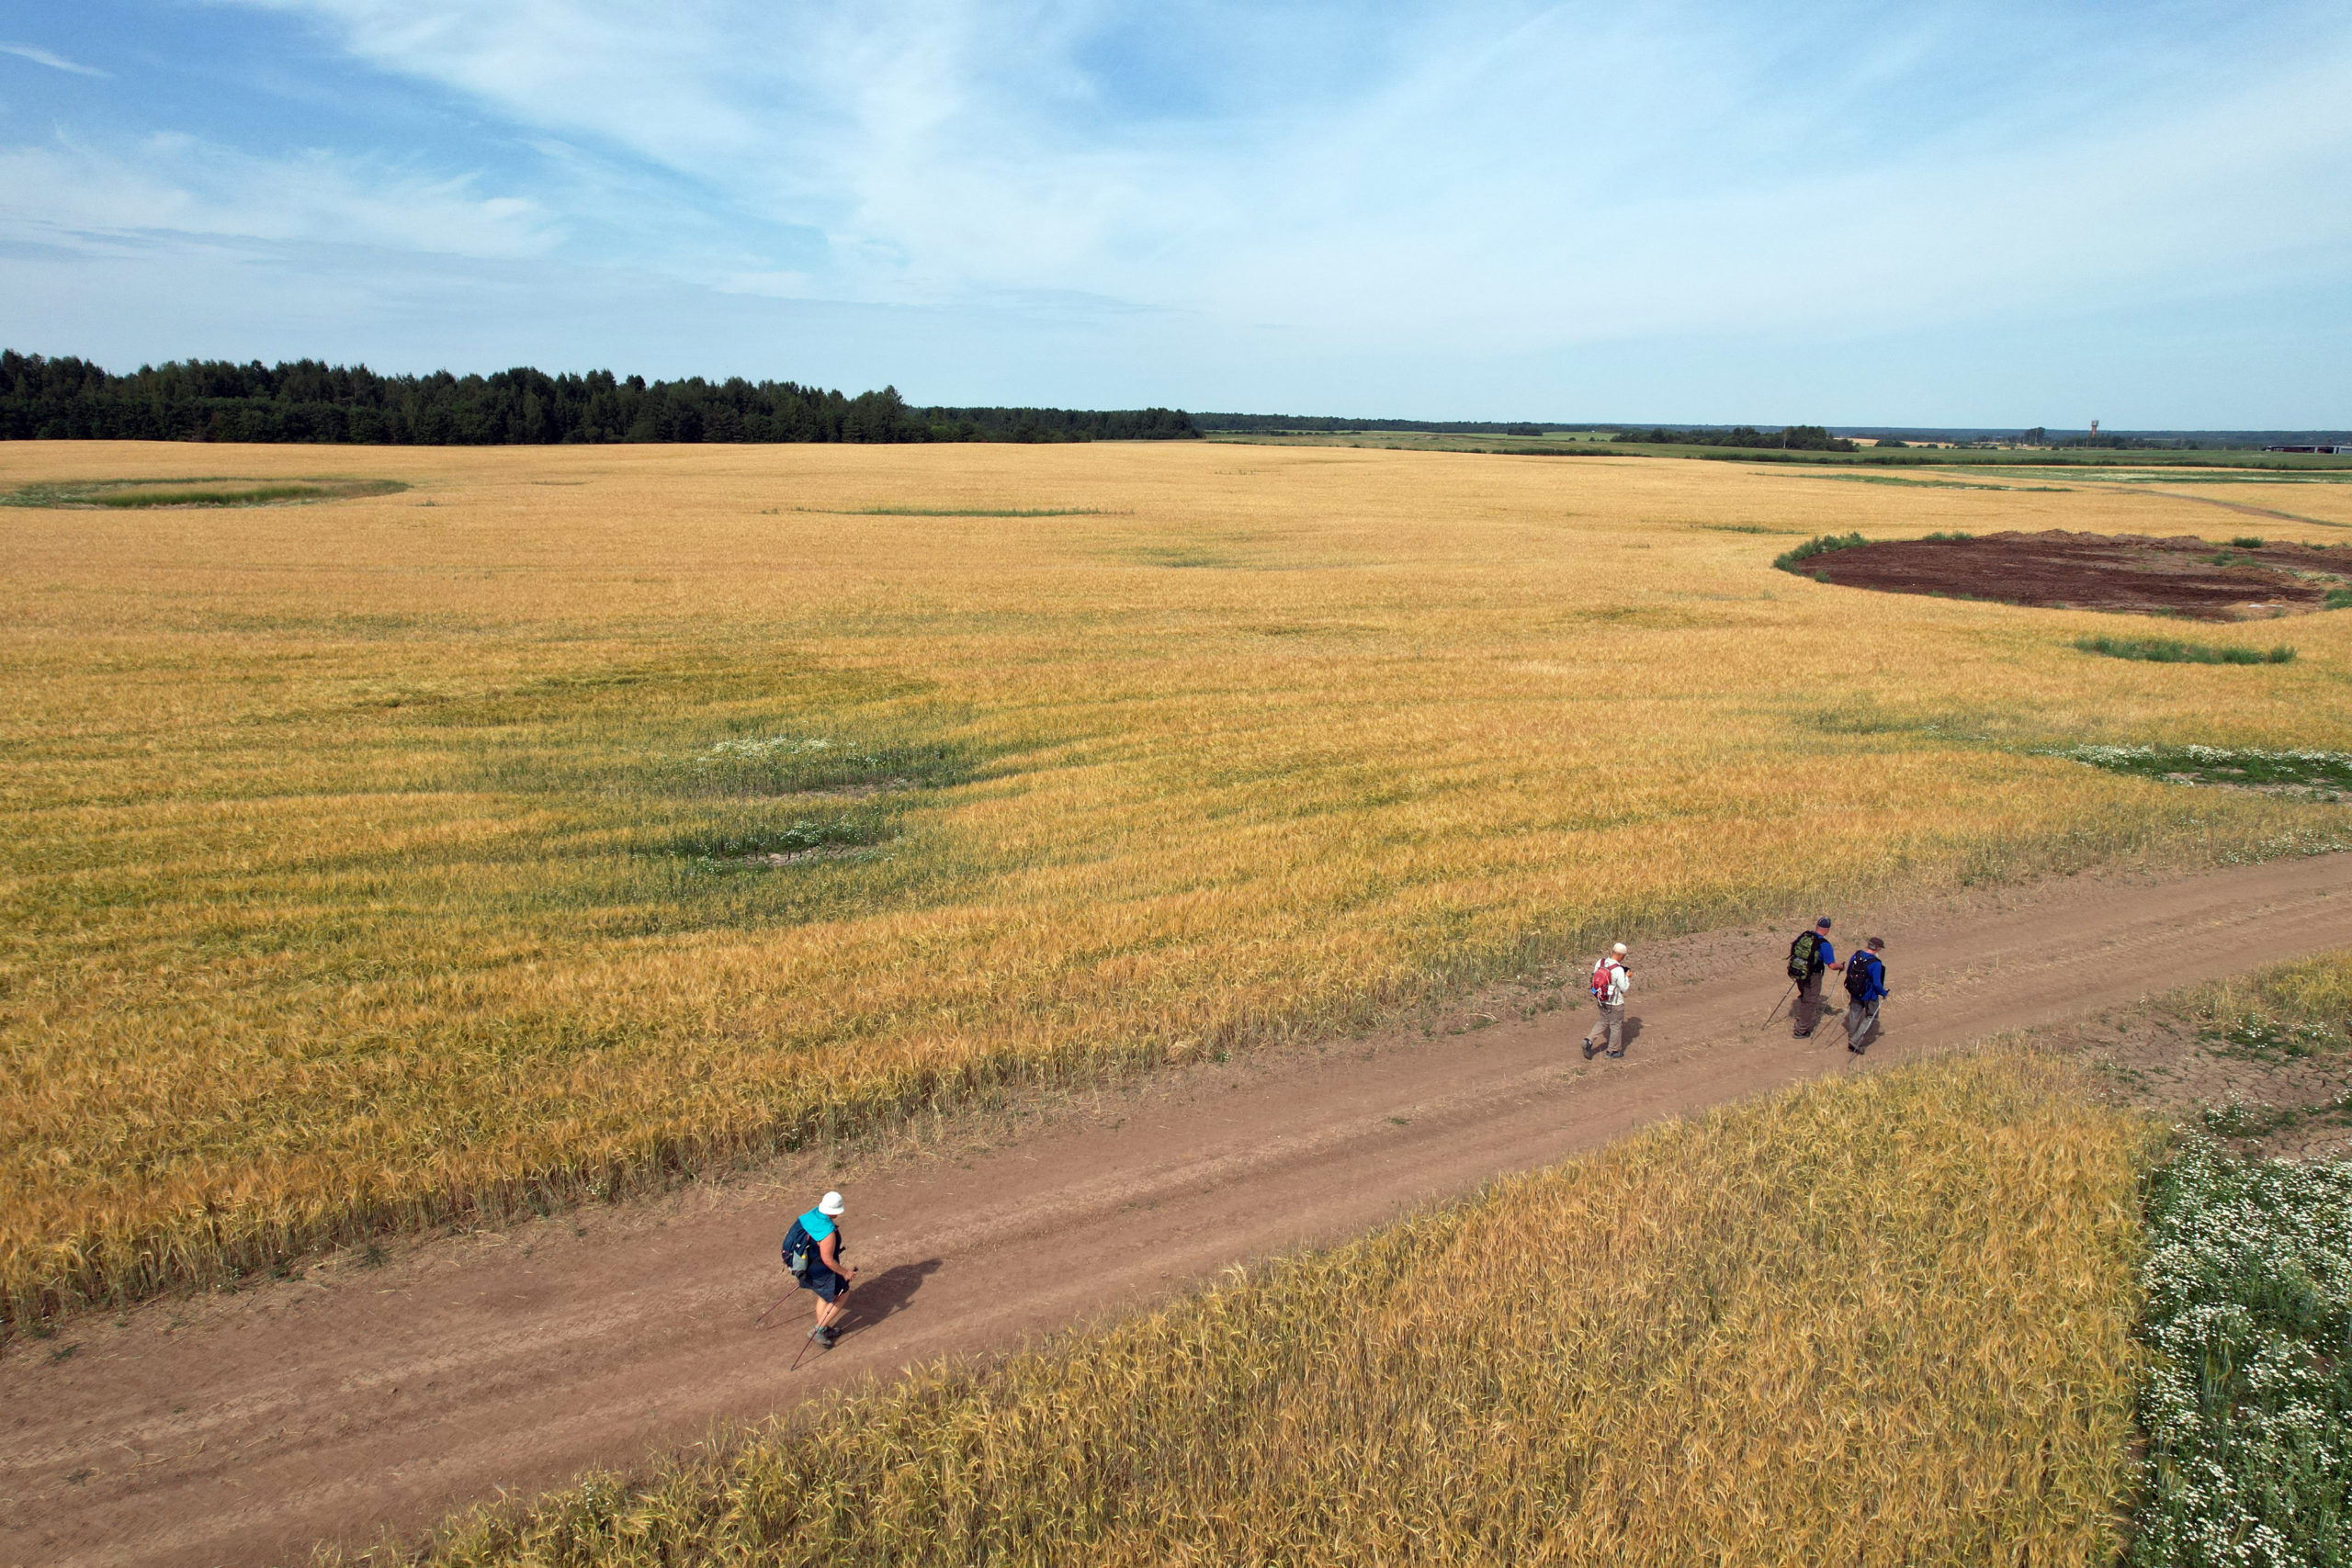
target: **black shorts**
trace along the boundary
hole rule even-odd
[[[800,1288],[813,1291],[826,1303],[833,1303],[849,1285],[848,1280],[820,1263],[813,1263],[800,1280]]]

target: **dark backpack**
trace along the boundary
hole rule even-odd
[[[1865,950],[1849,961],[1845,980],[1846,988],[1849,996],[1859,1001],[1870,991],[1882,970],[1878,960]]]
[[[1816,931],[1809,930],[1801,933],[1791,945],[1787,972],[1792,980],[1803,981],[1823,971],[1825,966],[1819,956],[1821,939]]]
[[[806,1276],[817,1257],[815,1245],[797,1219],[786,1234],[782,1246],[784,1265],[787,1271],[797,1280]]]

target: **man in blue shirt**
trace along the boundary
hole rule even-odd
[[[786,1267],[790,1268],[796,1252],[801,1253],[806,1266],[796,1274],[800,1287],[817,1294],[816,1326],[808,1337],[825,1349],[831,1348],[837,1337],[837,1325],[846,1314],[845,1295],[857,1270],[841,1260],[844,1240],[838,1222],[846,1206],[839,1191],[828,1191],[814,1209],[799,1216],[784,1240]]]
[[[1837,959],[1829,936],[1832,921],[1825,915],[1816,921],[1814,930],[1801,934],[1792,947],[1790,975],[1797,982],[1794,1005],[1792,1010],[1794,1038],[1810,1038],[1822,1012],[1822,994],[1825,972],[1844,968]]]
[[[1863,1054],[1879,1021],[1880,1001],[1888,994],[1883,960],[1879,956],[1885,945],[1882,938],[1871,937],[1862,951],[1851,959],[1846,982],[1850,1002],[1845,1019],[1849,1050],[1857,1055]]]

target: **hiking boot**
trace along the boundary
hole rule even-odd
[[[1625,1054],[1623,1049],[1604,1053],[1609,1059],[1622,1059]]]
[[[1597,1047],[1592,1040],[1587,1039],[1582,1043],[1581,1047],[1583,1059],[1589,1062],[1594,1056]]]
[[[836,1330],[831,1327],[821,1325],[811,1330],[808,1337],[821,1348],[829,1349],[832,1348],[838,1337]]]
[[[1811,1037],[1813,1032],[1809,1030],[1794,1032],[1792,1038],[1800,1039],[1806,1039]]]

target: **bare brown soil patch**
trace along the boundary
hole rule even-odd
[[[1972,598],[2033,606],[2171,615],[2210,622],[2258,619],[2322,610],[2330,592],[2352,586],[2352,547],[2317,547],[2282,542],[2243,547],[2191,536],[2120,536],[2050,531],[1867,544],[1812,557],[1801,568],[1835,584],[1889,592]]]
[[[2044,1047],[2078,1053],[2099,1076],[2101,1100],[2139,1109],[2222,1136],[2245,1154],[2296,1159],[2352,1158],[2352,1057],[2336,1048],[2283,1060],[2234,1045],[2227,1037],[2162,1004],[2111,1010],[2052,1028],[2040,1042]]]

